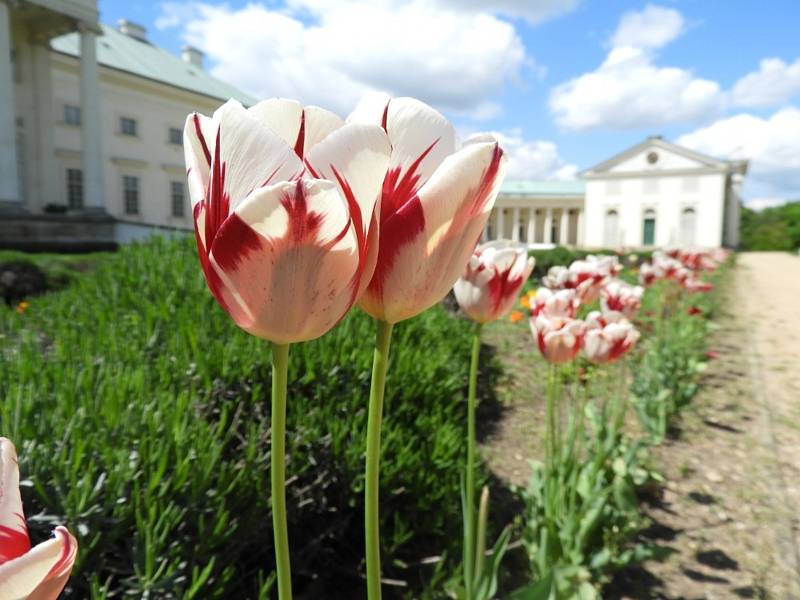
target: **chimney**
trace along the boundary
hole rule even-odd
[[[182,59],[186,62],[200,69],[203,69],[204,53],[200,50],[192,46],[186,46],[182,47]]]
[[[141,25],[125,19],[119,19],[117,25],[118,30],[125,35],[143,42],[148,42],[147,37],[146,28]]]

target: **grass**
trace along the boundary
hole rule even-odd
[[[93,269],[60,292],[34,298],[24,313],[0,308],[0,431],[17,443],[23,480],[23,498],[35,542],[45,538],[55,523],[65,523],[78,535],[81,550],[68,598],[268,598],[271,588],[272,554],[268,499],[270,358],[267,344],[238,330],[207,293],[192,242],[157,240],[96,258]],[[362,506],[364,436],[374,325],[365,315],[356,310],[331,333],[316,341],[291,347],[288,432],[289,517],[293,567],[299,597],[355,598],[362,587],[363,528]],[[385,575],[406,585],[386,591],[386,598],[419,597],[435,569],[419,562],[432,554],[457,555],[460,528],[459,475],[465,443],[462,428],[470,325],[437,308],[396,328],[387,388],[381,487]]]

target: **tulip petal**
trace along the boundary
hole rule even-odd
[[[223,283],[221,294],[235,323],[252,334],[279,343],[304,341],[318,337],[334,326],[354,303],[352,290],[359,268],[358,242],[347,204],[334,184],[328,181],[301,179],[294,182],[285,182],[256,190],[221,227],[212,247],[211,258],[212,267]]]
[[[262,101],[247,109],[248,114],[268,128],[287,143],[291,148],[296,149],[298,142],[302,144],[301,131],[301,125],[303,114],[303,106],[296,101],[282,98],[273,98]]]
[[[0,590],[2,590],[2,598],[33,600],[56,600],[66,584],[77,554],[77,541],[64,527],[57,527],[54,532],[54,538],[38,545],[25,554],[0,566]]]
[[[342,195],[347,201],[359,243],[359,252],[362,265],[359,271],[360,282],[355,291],[358,298],[372,277],[377,259],[378,243],[377,208],[391,150],[388,138],[379,126],[351,123],[334,132],[311,150],[306,159],[307,167],[314,176],[336,182]]]
[[[202,201],[205,196],[209,181],[212,156],[211,151],[216,135],[216,126],[213,119],[193,112],[187,117],[184,129],[184,148],[189,194],[193,206]]]
[[[24,554],[30,550],[30,543],[23,513],[22,503],[19,488],[19,475],[17,454],[14,446],[11,441],[5,438],[0,438],[0,565]]]
[[[395,322],[414,316],[442,299],[460,276],[474,249],[496,198],[505,169],[503,153],[496,144],[473,144],[448,157],[416,196],[399,211],[381,220],[381,242],[377,268],[367,291],[362,299],[361,306],[374,317]]]
[[[332,112],[316,106],[306,106],[304,109],[304,155],[308,155],[314,147],[325,139],[334,132],[344,126],[344,122],[342,118]]]

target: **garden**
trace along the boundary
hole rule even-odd
[[[726,252],[675,250],[649,253],[579,252],[562,248],[531,252],[510,241],[476,245],[502,178],[504,155],[496,142],[480,138],[440,153],[448,128],[430,108],[408,99],[393,99],[382,108],[382,126],[343,124],[312,147],[312,137],[331,124],[327,117],[300,109],[292,147],[249,122],[242,107],[228,103],[218,121],[192,114],[187,121],[187,166],[195,202],[196,240],[152,238],[108,254],[77,256],[1,254],[5,305],[0,314],[0,590],[16,598],[78,598],[357,598],[520,600],[603,597],[615,573],[659,555],[660,548],[638,535],[648,526],[642,503],[664,481],[650,459],[696,392],[729,258]],[[514,370],[537,383],[519,401],[543,408],[544,418],[522,434],[533,442],[524,485],[510,482],[491,466],[510,458],[493,454],[485,442],[504,419],[504,384]],[[261,107],[263,118],[285,117],[295,105],[279,100]],[[266,166],[245,165],[255,147],[272,149]],[[521,353],[507,351],[522,335],[527,341]]]

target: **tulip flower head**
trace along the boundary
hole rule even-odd
[[[378,320],[394,323],[413,317],[441,300],[462,273],[483,230],[498,193],[506,168],[506,159],[496,140],[488,136],[476,137],[457,148],[454,128],[441,114],[423,103],[410,98],[392,98],[377,94],[366,97],[348,118],[348,123],[369,123],[382,126],[391,142],[391,160],[383,185],[380,208],[380,234],[377,267],[359,306]]]
[[[0,437],[0,598],[18,600],[56,600],[68,581],[77,552],[77,540],[63,527],[57,527],[53,533],[53,538],[32,548],[24,518],[19,487],[19,474],[16,450],[8,439]]]
[[[530,322],[531,328],[541,354],[548,361],[555,364],[564,363],[574,359],[582,346],[585,326],[582,320],[573,318],[574,313],[571,302],[564,302],[565,297],[561,296],[557,301],[554,297],[550,306],[546,304],[535,316],[531,316]]]
[[[714,287],[712,283],[701,280],[691,275],[682,282],[682,286],[688,293],[701,293],[713,291]]]
[[[214,297],[243,330],[279,344],[314,339],[332,328],[358,299],[373,275],[377,254],[378,202],[389,159],[390,146],[385,133],[378,125],[344,124],[338,116],[316,107],[304,107],[290,100],[267,100],[247,109],[231,99],[210,117],[192,114],[186,120],[184,143],[190,195],[192,200],[197,246],[206,281]]]
[[[545,287],[539,287],[534,296],[530,297],[528,301],[531,314],[534,318],[544,311],[550,315],[560,315],[569,318],[574,318],[580,305],[575,290],[571,289],[565,289],[554,291]]]
[[[641,307],[641,302],[644,290],[641,286],[632,286],[621,280],[612,280],[606,284],[601,293],[601,305],[604,312],[613,311],[617,311],[621,313],[628,319],[634,319],[638,313]]]
[[[528,258],[526,248],[519,244],[502,240],[489,242],[477,247],[466,267],[462,276],[456,282],[453,289],[459,306],[470,318],[479,323],[486,323],[501,318],[511,310],[525,281],[529,278],[535,263],[534,258]]]
[[[584,351],[587,357],[591,362],[601,364],[614,362],[631,350],[640,337],[639,333],[622,313],[616,311],[604,312],[594,311],[587,315],[584,343]]]

